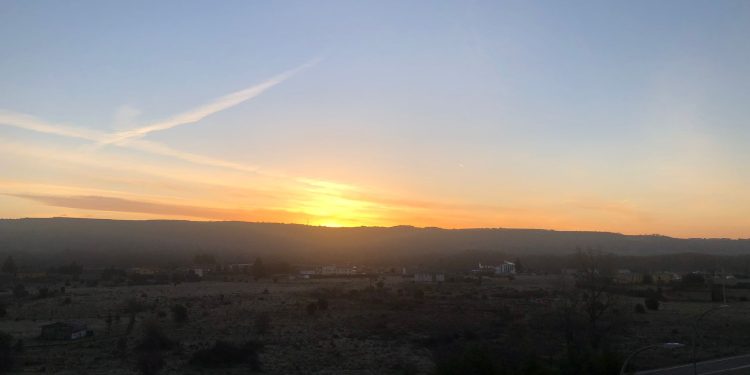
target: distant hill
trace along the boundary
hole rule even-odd
[[[51,265],[75,260],[88,266],[133,265],[148,263],[187,263],[197,253],[212,253],[224,261],[246,261],[258,256],[281,259],[294,263],[315,262],[358,262],[362,263],[413,262],[438,257],[448,258],[465,251],[494,252],[516,256],[548,254],[563,255],[575,252],[577,248],[591,248],[622,255],[662,255],[682,253],[697,253],[717,255],[750,255],[750,240],[712,239],[679,239],[662,236],[636,236],[602,232],[560,231],[529,229],[457,229],[419,228],[407,226],[386,227],[331,228],[289,224],[234,222],[150,221],[130,221],[60,218],[0,220],[0,256],[12,254],[40,265]]]

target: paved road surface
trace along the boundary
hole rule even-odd
[[[701,375],[714,375],[718,374],[725,375],[731,375],[750,374],[750,355],[742,355],[738,356],[725,358],[707,361],[699,362],[697,366],[697,373]],[[693,375],[693,368],[692,364],[687,364],[673,367],[637,372],[638,375]]]

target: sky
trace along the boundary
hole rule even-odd
[[[436,226],[448,228],[491,227],[605,231],[685,237],[750,238],[750,3],[746,1],[283,1],[141,1],[0,1],[0,217],[77,217],[135,219],[239,220],[334,226]]]

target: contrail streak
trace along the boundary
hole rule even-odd
[[[150,133],[168,129],[197,122],[211,115],[235,106],[258,96],[269,89],[283,82],[299,72],[312,66],[318,63],[321,59],[316,59],[303,65],[267,80],[261,83],[233,93],[224,96],[202,106],[174,116],[165,120],[132,130],[116,133],[97,145],[102,146],[108,144],[118,144],[126,142],[132,139],[140,138]]]
[[[50,134],[96,142],[105,142],[111,135],[106,133],[59,124],[46,122],[30,115],[4,110],[0,110],[0,124],[37,132],[41,133]],[[176,150],[165,145],[144,140],[133,140],[128,142],[116,144],[119,146],[157,155],[170,157],[200,165],[218,167],[253,173],[261,173],[258,167],[245,165],[192,153]]]
[[[152,132],[168,129],[183,125],[194,123],[206,117],[234,106],[258,96],[267,90],[283,82],[298,73],[320,62],[320,57],[305,64],[274,77],[261,83],[231,94],[226,95],[210,103],[170,118],[166,120],[128,131],[116,133],[108,133],[61,124],[45,122],[31,115],[0,109],[0,124],[42,133],[86,140],[96,143],[95,147],[111,144],[153,154],[175,158],[195,164],[225,168],[245,172],[256,173],[278,178],[287,177],[280,173],[260,172],[258,167],[245,165],[233,162],[177,150],[162,144],[138,139]]]

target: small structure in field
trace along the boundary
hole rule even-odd
[[[423,283],[444,282],[445,280],[445,275],[442,273],[434,273],[420,272],[414,274],[414,281],[418,283]]]
[[[514,263],[508,261],[504,261],[501,265],[493,265],[479,264],[477,269],[471,271],[476,274],[489,275],[507,276],[512,275],[516,273],[516,268]]]
[[[41,326],[41,334],[40,338],[46,340],[76,340],[87,336],[88,332],[86,324],[78,322],[58,322]]]

